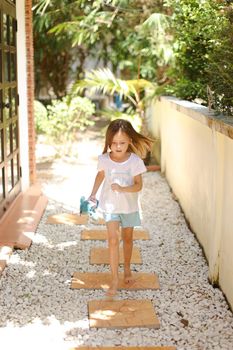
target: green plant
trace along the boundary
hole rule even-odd
[[[93,125],[94,123],[91,118],[95,111],[95,106],[88,98],[84,97],[77,96],[75,97],[67,96],[60,100],[52,100],[51,105],[47,105],[47,114],[46,116],[43,109],[43,114],[38,113],[36,117],[37,122],[36,122],[41,132],[45,134],[48,139],[57,144],[69,142],[73,142],[76,138],[77,131],[83,131],[89,125]]]
[[[48,31],[67,17],[68,11],[69,0],[58,0],[54,1],[42,0],[33,0],[33,8],[34,12],[33,21],[34,49],[35,71],[35,95],[39,97],[41,88],[42,89],[47,92],[47,95],[58,98],[61,98],[67,94],[67,88],[68,82],[73,73],[72,71],[72,67],[76,53],[72,48],[72,42],[69,33],[62,33],[62,35],[56,36]]]
[[[66,86],[69,79],[82,79],[84,75],[85,60],[94,58],[97,69],[101,61],[105,67],[111,65],[113,73],[127,79],[143,77],[148,80],[155,81],[157,74],[157,68],[170,60],[171,52],[170,38],[167,34],[170,23],[167,13],[166,1],[156,0],[97,0],[93,1],[87,0],[33,0],[34,8],[35,61],[37,90],[41,87],[47,87],[47,91],[62,97],[66,92]],[[76,66],[76,76],[73,75]]]
[[[85,59],[94,58],[97,69],[102,61],[105,67],[111,66],[115,80],[108,79],[100,89],[103,93],[112,94],[112,88],[130,101],[137,113],[143,117],[144,105],[144,90],[135,86],[136,94],[131,90],[126,91],[123,86],[130,85],[135,81],[142,83],[141,77],[146,81],[157,82],[156,94],[171,94],[183,99],[194,100],[198,99],[203,103],[225,113],[232,114],[233,110],[232,88],[233,64],[233,41],[233,6],[231,1],[193,0],[94,0],[34,0],[35,10],[34,20],[36,73],[36,81],[37,91],[40,87],[47,87],[47,91],[62,97],[65,93],[68,80],[81,80],[84,76]],[[96,83],[100,84],[100,74],[84,82],[92,86]],[[73,66],[74,59],[79,62],[74,76]],[[123,80],[123,85],[117,86]]]
[[[165,85],[162,93],[171,94],[183,99],[192,100],[200,98],[207,106],[208,102],[207,87],[210,83],[210,76],[208,73],[212,54],[221,41],[222,37],[221,31],[225,21],[225,15],[222,13],[223,5],[220,1],[215,2],[211,0],[205,0],[201,1],[195,0],[166,0],[172,11],[171,19],[173,38],[174,63],[170,65],[168,72],[169,78],[169,83]],[[213,70],[211,73],[215,75],[219,73]],[[224,52],[222,52],[222,60],[224,56]]]
[[[48,121],[47,110],[45,106],[39,101],[35,100],[34,103],[34,109],[35,125],[36,133],[38,134],[42,134],[46,133],[46,130]]]
[[[114,95],[115,93],[119,94],[121,98],[125,98],[130,102],[131,106],[134,110],[133,114],[137,114],[141,119],[142,126],[146,132],[146,127],[144,118],[145,108],[145,104],[149,94],[153,94],[157,86],[151,82],[144,79],[124,80],[116,78],[114,74],[107,68],[99,69],[88,72],[86,78],[82,80],[75,83],[73,87],[73,92],[79,93],[88,88],[90,91],[90,93],[96,93],[100,92],[104,94]],[[147,92],[147,98],[145,98],[145,92]]]
[[[174,96],[179,97],[186,100],[193,101],[197,98],[201,98],[201,97],[206,99],[206,84],[202,84],[204,83],[199,78],[195,81],[189,81],[191,80],[185,77],[177,77],[176,81],[175,79],[175,84],[171,84],[162,89],[162,90],[164,94],[165,91],[166,95],[170,95]]]
[[[208,98],[209,106],[216,110],[216,111],[224,114],[233,116],[233,7],[230,6],[225,8],[226,17],[222,27],[219,33],[219,39],[214,48],[212,52],[209,56],[209,65],[207,70],[208,78],[208,90],[209,94]]]

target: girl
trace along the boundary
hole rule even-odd
[[[107,293],[108,296],[114,296],[117,291],[119,278],[118,277],[119,251],[119,227],[121,224],[122,230],[123,247],[124,257],[124,282],[129,284],[132,280],[132,276],[130,266],[133,244],[133,232],[134,226],[139,226],[141,223],[139,214],[138,199],[138,193],[142,188],[142,179],[141,174],[146,172],[146,168],[141,158],[145,156],[146,152],[151,149],[152,140],[138,133],[127,120],[117,119],[110,123],[107,129],[103,154],[99,156],[98,161],[97,173],[89,200],[96,201],[96,194],[103,181],[104,181],[99,201],[99,207],[104,213],[104,218],[106,222],[108,237],[109,254],[112,279],[110,287]]]

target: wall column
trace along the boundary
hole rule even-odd
[[[26,39],[26,45],[27,67],[27,92],[28,100],[27,104],[28,110],[28,130],[29,152],[29,172],[30,184],[35,183],[36,179],[36,163],[35,150],[36,138],[34,116],[34,61],[33,38],[33,23],[32,4],[32,0],[26,0],[25,5],[25,17]]]

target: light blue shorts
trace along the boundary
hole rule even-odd
[[[132,212],[134,213],[122,214],[110,213],[106,213],[104,214],[104,218],[106,222],[115,221],[119,221],[121,226],[124,228],[129,227],[141,226],[141,221],[140,219],[139,212]]]

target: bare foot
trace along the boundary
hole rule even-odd
[[[127,284],[132,284],[136,281],[135,280],[132,275],[132,273],[130,269],[131,268],[128,268],[124,270],[124,283]]]
[[[118,280],[114,281],[116,280],[112,281],[112,282],[109,288],[106,293],[107,298],[108,297],[112,297],[116,296],[117,292],[118,284]]]

